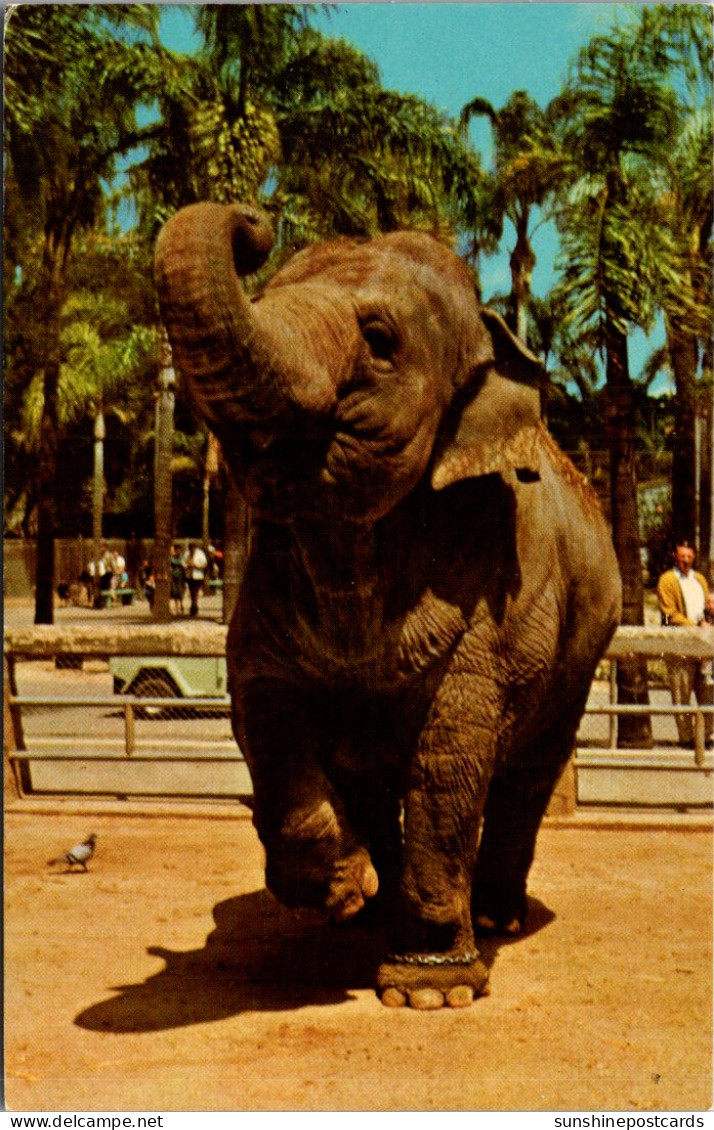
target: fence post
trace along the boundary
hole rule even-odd
[[[135,715],[133,703],[124,703],[125,719],[125,751],[127,757],[132,756],[135,751],[136,746],[135,727]]]
[[[15,771],[15,764],[10,760],[17,748],[13,715],[10,703],[10,677],[8,660],[4,658],[4,687],[3,691],[4,707],[4,797],[5,803],[20,799],[20,790]]]
[[[705,744],[705,722],[704,715],[698,710],[694,716],[694,762],[697,767],[701,768],[704,764]]]
[[[609,701],[611,706],[617,703],[617,659],[610,659]],[[609,748],[614,750],[617,746],[617,737],[618,715],[614,713],[609,715]]]

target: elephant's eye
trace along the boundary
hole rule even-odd
[[[382,321],[370,321],[362,324],[362,334],[373,358],[379,361],[391,361],[397,346],[397,338],[395,332]]]

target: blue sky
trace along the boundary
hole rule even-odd
[[[457,116],[462,106],[478,92],[498,106],[505,102],[514,88],[524,88],[542,105],[557,93],[571,57],[596,29],[606,25],[618,5],[538,3],[533,4],[503,3],[399,3],[367,4],[344,4],[334,15],[321,17],[317,25],[350,41],[378,63],[385,86],[401,91],[420,94],[439,108]]]
[[[514,89],[527,89],[542,105],[557,93],[570,61],[579,47],[626,9],[624,4],[581,3],[347,3],[334,6],[327,14],[319,10],[313,24],[327,33],[348,40],[378,64],[385,87],[421,96],[455,116],[464,104],[477,93],[500,106]],[[189,51],[194,44],[190,34],[191,20],[186,10],[166,5],[163,37],[168,46]]]
[[[313,23],[327,34],[348,40],[378,65],[384,87],[420,96],[456,118],[464,104],[478,95],[501,107],[514,89],[525,89],[542,107],[558,93],[574,56],[592,35],[605,30],[615,19],[626,20],[626,4],[584,3],[404,3],[348,3],[336,6],[327,14],[320,11]],[[554,283],[553,264],[557,241],[551,225],[543,225],[534,233],[533,244],[538,260],[533,280],[534,293],[543,296]],[[500,254],[481,262],[483,295],[507,291],[510,285],[508,258],[513,242],[507,229]],[[167,45],[178,50],[192,49],[191,19],[184,9],[166,7],[163,37]],[[475,121],[471,133],[486,165],[491,157],[490,132],[486,121]],[[639,332],[632,339],[631,362],[635,376],[655,342],[647,343]],[[654,336],[659,345],[662,331]]]

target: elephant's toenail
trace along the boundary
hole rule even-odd
[[[418,1010],[434,1010],[442,1008],[444,1004],[444,996],[442,992],[436,989],[430,988],[420,988],[409,992],[409,1003],[412,1008]]]
[[[394,1008],[403,1007],[407,1001],[406,994],[395,987],[387,987],[381,995],[381,1003],[387,1007]]]
[[[474,998],[474,991],[471,985],[459,985],[451,988],[446,995],[446,1002],[452,1008],[464,1008],[470,1006]]]
[[[489,917],[485,916],[478,916],[476,920],[476,926],[482,930],[495,931],[496,927],[495,921]]]
[[[365,897],[370,898],[374,897],[377,893],[379,888],[379,881],[377,872],[373,866],[370,864],[366,867],[362,883],[362,887]]]

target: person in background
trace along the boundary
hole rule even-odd
[[[153,567],[148,559],[144,559],[138,573],[138,577],[140,592],[148,602],[150,609],[153,605],[155,588],[155,581]]]
[[[208,564],[206,556],[202,549],[192,542],[190,542],[183,560],[186,576],[186,581],[190,596],[190,607],[189,614],[193,617],[198,614],[198,598],[203,582],[206,568]]]
[[[78,579],[78,583],[80,591],[80,603],[85,606],[91,606],[92,602],[93,573],[94,569],[94,563],[90,561],[89,568],[85,566],[80,573]]]
[[[707,659],[702,662],[702,673],[705,687],[709,688],[708,692],[711,696],[710,701],[714,701],[714,659]],[[710,627],[714,626],[714,591],[710,591],[707,600],[705,608],[705,620]]]
[[[183,600],[186,587],[186,574],[179,544],[174,544],[171,551],[170,566],[170,597],[174,607],[174,611],[176,615],[183,613]]]
[[[663,625],[674,627],[707,625],[708,607],[711,607],[709,590],[705,577],[694,569],[695,552],[691,542],[685,539],[678,539],[673,554],[673,568],[663,573],[658,582],[657,593]],[[693,692],[698,705],[711,705],[714,700],[712,693],[714,688],[708,678],[709,670],[706,662],[685,656],[669,655],[667,661],[672,700],[675,705],[688,705]],[[693,715],[675,715],[680,744],[690,748],[694,745]],[[710,748],[714,729],[714,716],[705,714],[705,744]]]
[[[112,577],[110,587],[113,590],[119,587],[126,570],[126,561],[122,554],[117,553],[114,556]],[[128,584],[128,574],[127,576],[127,586]]]
[[[114,555],[106,542],[102,542],[99,564],[100,588],[102,592],[108,592],[113,587],[112,582],[116,567],[115,559]]]
[[[155,577],[153,569],[151,569],[146,578],[144,584],[144,593],[150,609],[153,608],[155,593]]]

